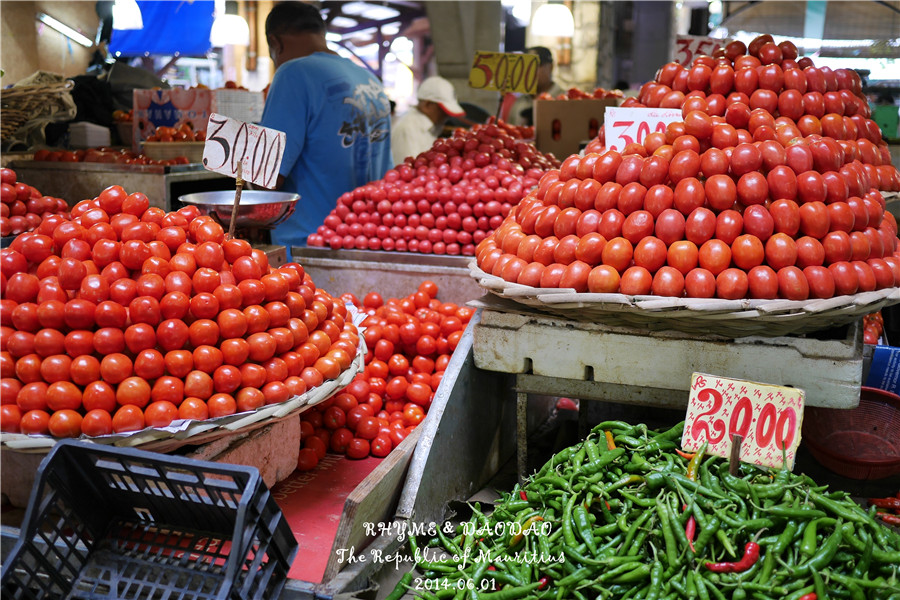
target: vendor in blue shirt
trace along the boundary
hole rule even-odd
[[[271,57],[275,64],[276,70],[265,104],[261,125],[286,132],[286,145],[277,185],[278,189],[298,193],[301,197],[292,216],[272,232],[273,243],[289,247],[305,245],[307,236],[317,230],[342,194],[382,177],[392,166],[390,147],[390,104],[382,85],[372,73],[328,49],[326,42],[326,28],[320,13],[314,6],[301,2],[283,2],[274,6],[267,18],[265,28]]]

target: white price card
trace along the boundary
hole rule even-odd
[[[285,147],[286,136],[284,132],[244,122],[214,113],[210,115],[202,162],[206,169],[233,177],[237,175],[239,163],[241,167],[242,179],[272,190],[276,185]]]
[[[741,435],[740,461],[777,468],[792,469],[801,435],[805,393],[800,389],[694,373],[691,380],[691,386],[681,449],[688,451],[698,450],[704,442],[708,442],[707,453],[726,458],[730,456],[733,435]]]
[[[723,48],[727,41],[720,39],[702,36],[682,35],[677,35],[675,39],[675,44],[673,50],[673,61],[686,67],[690,67],[695,57],[701,55],[711,55],[717,48]]]
[[[605,129],[606,149],[621,151],[630,143],[643,144],[644,140],[649,133],[660,132],[664,133],[669,123],[683,121],[682,109],[648,108],[635,108],[607,107],[605,111],[604,125]]]

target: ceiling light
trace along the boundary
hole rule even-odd
[[[113,29],[118,30],[138,30],[143,29],[142,13],[135,0],[115,0],[112,10],[113,16]]]
[[[36,19],[70,39],[87,48],[93,47],[93,42],[88,38],[74,29],[52,17],[42,12],[36,14]]]
[[[220,11],[217,3],[216,17],[213,23],[210,34],[210,42],[213,47],[223,47],[227,45],[249,46],[249,27],[245,19],[237,14],[237,2],[229,0],[225,4],[224,14]]]
[[[538,36],[571,37],[574,35],[574,19],[570,10],[565,5],[554,3],[548,3],[540,6],[535,12],[531,20],[531,34]]]

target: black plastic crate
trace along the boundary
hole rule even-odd
[[[107,599],[178,600],[275,599],[280,594],[298,546],[291,529],[255,468],[215,463],[130,449],[67,440],[57,443],[40,465],[19,539],[4,563],[0,580],[0,595],[5,599]]]

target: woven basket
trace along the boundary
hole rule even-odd
[[[15,87],[11,87],[0,90],[0,138],[4,141],[12,137],[18,129],[30,121],[43,115],[48,115],[64,110],[67,118],[70,105],[74,106],[71,100],[71,90],[74,84],[70,79],[60,83],[45,85],[26,85]]]
[[[253,411],[200,421],[188,420],[175,421],[168,428],[148,428],[135,432],[93,437],[81,436],[81,440],[164,453],[173,451],[185,445],[199,445],[208,443],[226,435],[247,433],[295,416],[330,398],[348,385],[364,367],[364,361],[367,351],[364,336],[359,334],[359,343],[356,356],[350,366],[335,379],[329,380],[299,396],[291,398],[282,403],[263,406]],[[0,437],[0,448],[8,449],[26,453],[47,453],[59,440],[51,436],[2,433]]]
[[[695,334],[734,337],[760,336],[771,337],[814,332],[850,323],[887,305],[900,303],[900,287],[820,300],[797,301],[781,300],[733,300],[686,298],[668,298],[656,296],[632,296],[621,294],[578,293],[571,289],[554,289],[536,288],[508,282],[499,277],[485,273],[472,261],[469,265],[471,276],[489,292],[546,313],[572,320],[654,330],[672,330]]]

